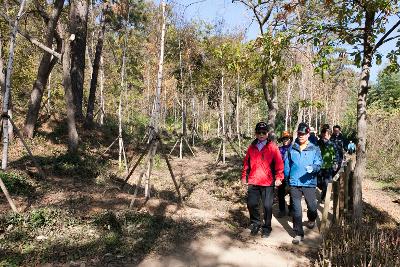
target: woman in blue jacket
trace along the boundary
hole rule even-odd
[[[284,169],[284,173],[290,187],[290,192],[293,202],[293,228],[296,235],[292,242],[293,244],[297,244],[304,239],[304,233],[302,225],[302,214],[301,199],[303,194],[307,204],[307,213],[308,221],[306,226],[311,229],[315,227],[315,221],[318,215],[317,212],[316,189],[317,183],[317,174],[321,168],[322,160],[321,153],[319,147],[308,141],[310,130],[309,126],[305,123],[300,123],[297,130],[298,138],[288,151],[285,160]]]

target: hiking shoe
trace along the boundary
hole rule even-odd
[[[304,236],[296,235],[298,236],[294,236],[296,237],[292,240],[292,244],[299,244],[301,240],[302,242],[304,240]]]
[[[257,235],[258,231],[259,233],[260,225],[253,224],[250,226],[251,234],[252,236]]]
[[[309,221],[306,223],[306,227],[310,229],[313,229],[315,226],[315,221]]]
[[[270,230],[264,229],[263,228],[261,236],[264,238],[268,238],[270,236],[271,232]]]
[[[286,211],[279,211],[276,217],[279,218],[285,217],[286,215]]]

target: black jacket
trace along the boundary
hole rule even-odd
[[[344,151],[347,151],[347,141],[344,136],[340,133],[338,136],[332,135],[330,139],[331,142],[333,142],[337,151],[337,155],[339,156],[340,160],[344,158],[343,157]]]

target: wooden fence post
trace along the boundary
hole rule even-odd
[[[332,182],[333,194],[333,220],[334,222],[338,222],[339,220],[339,187],[337,179]]]
[[[350,174],[352,170],[352,161],[353,160],[349,159],[346,166],[345,170],[345,174],[344,193],[344,214],[347,215],[349,210],[349,188]]]
[[[345,185],[347,181],[346,172],[347,167],[346,165],[344,166],[345,172],[344,170],[341,174],[340,172],[339,183],[339,220],[336,222],[339,222],[340,218],[343,218],[343,214],[344,214],[346,198],[345,197]]]
[[[322,215],[321,228],[320,232],[321,232],[323,235],[326,230],[328,221],[328,217],[330,206],[330,202],[332,190],[332,182],[329,182],[328,185],[326,193],[324,206]]]

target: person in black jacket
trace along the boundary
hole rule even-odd
[[[334,175],[340,170],[344,156],[344,152],[347,151],[347,141],[341,132],[341,128],[339,125],[335,125],[333,128],[333,133],[330,139],[331,142],[333,142],[336,148],[337,152],[338,159],[337,164],[337,168],[338,169],[334,170]]]

